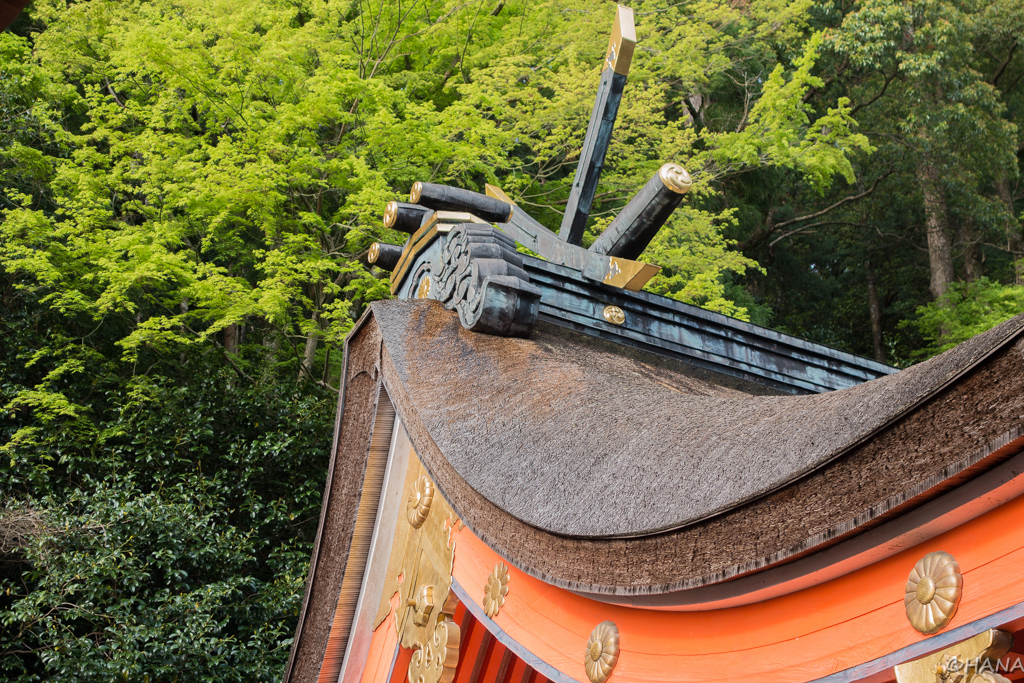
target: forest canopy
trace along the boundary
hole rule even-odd
[[[372,241],[401,244],[405,235],[383,228],[382,209],[420,180],[476,189],[494,183],[552,229],[559,225],[587,125],[616,4],[589,0],[91,0],[36,0],[0,38],[0,598],[0,673],[11,680],[267,680],[279,677],[290,647],[323,489],[344,337],[370,301],[388,297],[387,273],[366,264]],[[590,243],[663,162],[679,162],[695,179],[687,198],[640,259],[663,267],[649,291],[904,367],[1024,311],[1024,135],[1024,5],[1018,0],[701,1],[633,0],[638,43],[584,243]]]

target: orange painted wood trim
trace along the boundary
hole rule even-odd
[[[928,638],[910,627],[903,604],[904,587],[911,568],[926,553],[941,549],[957,557],[964,575],[964,598],[947,631],[1024,602],[1024,539],[1024,500],[1023,496],[917,546],[845,576],[794,593],[755,604],[703,612],[662,612],[612,605],[589,599],[544,583],[512,568],[507,600],[493,624],[536,656],[571,679],[587,681],[582,658],[592,627],[607,618],[619,627],[622,652],[609,683],[713,680],[717,682],[758,680],[764,683],[811,681],[871,661]],[[501,558],[467,529],[455,531],[456,546],[453,576],[469,595],[482,594],[487,576]]]
[[[393,669],[390,681],[389,683],[406,683],[408,680],[408,672],[414,650],[402,648],[398,648],[398,652]]]
[[[373,631],[365,666],[359,683],[389,683],[389,678],[393,680],[392,669],[399,640],[395,624],[394,614],[399,602],[399,595],[397,591],[391,600],[392,613]],[[408,661],[402,671],[400,681],[404,681],[407,675]],[[398,667],[396,663],[395,668],[397,673]]]
[[[532,671],[523,660],[517,658],[514,665],[512,672],[510,673],[508,683],[526,683],[526,680]]]
[[[468,634],[461,634],[462,641],[458,666],[455,677],[454,683],[470,683],[473,677],[474,669],[484,655],[489,644],[493,639],[491,635],[483,625],[474,619]]]
[[[505,677],[507,672],[502,668],[510,668],[510,660],[512,656],[511,652],[503,645],[493,638],[485,670],[483,672],[481,680],[490,683],[503,683]]]

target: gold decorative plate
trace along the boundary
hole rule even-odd
[[[950,553],[938,551],[928,554],[919,560],[909,575],[905,590],[905,604],[907,616],[914,628],[925,634],[932,634],[944,628],[955,614],[962,592],[962,577],[959,565]]]
[[[592,683],[604,683],[611,674],[617,662],[619,654],[619,632],[616,625],[610,621],[604,621],[595,627],[588,641],[584,658],[584,663],[587,675]]]

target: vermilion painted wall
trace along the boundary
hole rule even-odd
[[[555,588],[512,568],[507,601],[492,623],[539,658],[575,680],[588,681],[582,664],[585,647],[593,626],[607,619],[618,624],[622,651],[609,683],[668,681],[758,681],[762,683],[790,683],[816,680],[886,656],[929,638],[912,629],[904,609],[904,588],[911,568],[926,553],[940,549],[952,554],[961,566],[964,579],[963,599],[951,623],[937,636],[1024,602],[1024,498],[1018,498],[943,535],[851,574],[808,589],[752,605],[705,612],[658,612],[610,605]],[[467,529],[454,532],[456,547],[453,577],[469,596],[481,603],[487,576],[501,559]],[[872,679],[885,680],[892,677],[884,674]]]

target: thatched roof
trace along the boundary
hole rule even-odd
[[[350,553],[368,455],[391,431],[373,426],[394,407],[421,461],[467,526],[513,565],[549,583],[601,599],[653,606],[708,604],[782,581],[813,580],[817,570],[848,571],[871,548],[890,554],[935,532],[935,521],[957,507],[977,515],[996,486],[1021,475],[1024,444],[1024,317],[1016,318],[936,358],[896,374],[825,395],[769,396],[765,386],[541,323],[529,340],[500,338],[465,331],[454,314],[431,300],[374,303],[349,336],[339,415],[316,547],[287,680],[312,680],[319,669]]]
[[[922,501],[990,465],[990,456],[1008,457],[1006,447],[1024,421],[1022,317],[1007,322],[942,355],[901,372],[845,390],[810,396],[754,396],[752,387],[670,361],[549,326],[540,326],[529,340],[498,338],[464,331],[452,313],[431,301],[393,301],[374,304],[365,323],[379,341],[382,377],[421,458],[470,529],[523,569],[554,584],[590,593],[628,595],[660,593],[712,583],[797,556]]]
[[[709,372],[701,376],[640,353],[629,353],[553,327],[540,327],[528,341],[468,333],[438,304],[398,301],[374,305],[373,313],[394,370],[409,403],[436,446],[467,484],[500,509],[532,526],[559,535],[596,538],[640,536],[683,527],[756,499],[833,460],[932,396],[1019,332],[1024,319],[1013,320],[936,358],[896,374],[844,390],[810,396],[750,396],[735,382],[716,383]]]

